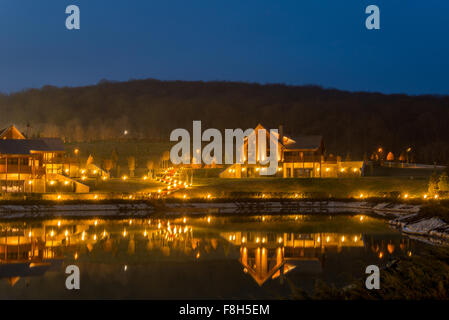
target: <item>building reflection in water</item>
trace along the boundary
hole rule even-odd
[[[188,219],[183,217],[174,219],[152,219],[106,220],[97,219],[81,220],[51,220],[35,222],[16,222],[0,223],[0,278],[5,279],[13,286],[23,277],[41,276],[50,271],[61,271],[63,266],[84,258],[91,259],[97,254],[112,254],[114,263],[121,263],[134,254],[141,263],[168,260],[183,260],[199,262],[206,260],[238,259],[243,267],[243,271],[248,274],[261,286],[269,280],[279,278],[282,282],[285,275],[292,271],[310,274],[318,274],[322,272],[325,261],[326,254],[330,252],[340,253],[346,248],[352,249],[357,248],[369,251],[379,259],[385,259],[386,255],[391,255],[400,251],[411,255],[410,242],[402,238],[397,241],[385,241],[367,237],[361,234],[324,233],[304,233],[236,231],[226,232],[213,231],[221,228],[225,222],[231,227],[233,222],[222,218],[219,224],[217,218],[205,217]],[[124,264],[123,270],[128,270],[128,264]]]
[[[260,286],[270,279],[274,279],[280,277],[281,282],[285,274],[297,268],[303,273],[321,273],[324,261],[324,255],[326,251],[331,250],[339,252],[345,247],[364,247],[364,241],[361,234],[314,233],[310,234],[290,233],[237,232],[221,233],[223,238],[235,245],[240,247],[240,262],[243,266],[244,272],[249,274]]]

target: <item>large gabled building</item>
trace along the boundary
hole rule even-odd
[[[364,167],[364,161],[342,161],[340,157],[326,157],[323,137],[319,135],[305,135],[294,137],[289,137],[283,134],[283,126],[280,126],[277,134],[271,133],[260,124],[255,128],[256,138],[256,146],[259,139],[267,139],[267,157],[270,152],[269,143],[270,139],[277,140],[278,147],[276,151],[278,162],[277,176],[285,178],[320,178],[343,177],[359,177],[363,175]],[[223,178],[240,178],[261,176],[267,165],[261,165],[258,158],[256,164],[248,164],[245,158],[244,164],[235,164],[230,166],[219,175]],[[248,155],[248,139],[245,137],[243,154]],[[266,137],[260,137],[258,129],[265,129]]]
[[[57,138],[28,139],[13,125],[0,131],[0,193],[6,193],[51,192],[60,184],[64,191],[71,192],[88,192],[89,188],[61,174],[65,160],[64,156],[65,150],[62,140]]]

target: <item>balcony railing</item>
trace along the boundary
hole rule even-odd
[[[30,174],[34,172],[37,175],[41,175],[45,173],[45,169],[43,168],[37,167],[33,169],[31,166],[21,165],[12,165],[8,164],[7,166],[5,165],[0,165],[0,174],[7,174],[5,173],[12,174],[19,174],[17,173],[26,174]]]

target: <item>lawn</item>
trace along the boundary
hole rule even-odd
[[[271,178],[235,179],[205,178],[200,178],[194,179],[194,187],[189,192],[192,197],[208,193],[214,196],[220,196],[226,193],[266,193],[267,195],[271,193],[302,193],[321,194],[334,197],[343,198],[352,196],[356,197],[363,193],[366,196],[379,196],[383,192],[397,192],[406,193],[410,195],[422,196],[427,190],[428,179],[424,177],[411,179],[408,177],[364,177],[360,178],[337,178],[315,179],[303,179],[299,178],[293,179]]]
[[[128,174],[128,164],[127,159],[131,156],[135,157],[136,161],[136,175],[140,176],[147,173],[146,164],[149,159],[157,163],[158,163],[163,153],[170,150],[170,143],[164,143],[141,140],[128,140],[124,141],[114,140],[107,140],[103,141],[84,142],[68,143],[65,146],[67,153],[73,155],[74,149],[79,149],[79,155],[84,163],[91,154],[95,163],[101,166],[103,160],[112,158],[112,153],[114,149],[118,157],[118,164],[120,167],[123,174]]]
[[[153,180],[146,180],[140,179],[134,178],[136,179],[127,179],[125,182],[121,179],[111,179],[104,181],[100,180],[99,183],[92,179],[88,180],[82,182],[90,187],[90,191],[93,192],[105,193],[107,192],[130,193],[142,192],[144,193],[157,192],[157,190],[166,186],[164,184]]]
[[[415,195],[421,197],[427,190],[428,178],[387,177],[364,177],[360,178],[343,178],[311,179],[254,178],[242,179],[200,178],[194,178],[193,187],[186,190],[183,189],[174,193],[175,196],[187,194],[189,198],[204,198],[208,193],[213,197],[232,197],[239,194],[257,197],[264,193],[267,197],[278,196],[282,193],[287,194],[307,194],[317,196],[342,198],[357,197],[361,194],[365,196],[380,196],[382,192],[399,192],[403,194]],[[88,180],[83,182],[91,186],[91,191],[104,192],[155,192],[159,189],[166,187],[166,185],[153,180],[144,180],[140,178],[135,178],[124,181],[120,179],[112,179],[105,181]]]
[[[174,195],[187,193],[190,198],[197,197],[203,197],[208,194],[214,197],[223,197],[246,193],[250,196],[258,196],[265,193],[268,197],[283,194],[307,194],[311,196],[338,197],[336,198],[357,197],[361,194],[365,196],[379,196],[386,192],[394,192],[421,197],[427,190],[427,186],[430,176],[434,170],[430,169],[398,168],[376,167],[366,169],[367,176],[360,178],[342,178],[308,179],[299,178],[287,179],[269,177],[265,178],[231,179],[218,179],[218,174],[226,168],[195,170],[192,189],[177,191]],[[164,151],[170,150],[170,144],[140,140],[114,140],[66,144],[67,151],[72,153],[75,148],[79,148],[81,158],[84,159],[93,154],[95,163],[101,164],[102,160],[111,158],[112,151],[116,150],[118,157],[118,163],[121,168],[121,174],[128,174],[127,158],[133,155],[136,159],[136,178],[125,181],[118,179],[111,179],[103,182],[87,181],[92,191],[105,192],[155,192],[166,185],[153,181],[144,181],[140,178],[147,173],[146,164],[147,160],[151,159],[157,163]]]

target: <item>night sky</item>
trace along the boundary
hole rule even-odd
[[[416,1],[390,0],[347,0],[343,1],[329,0],[225,0],[152,0],[116,1],[94,0],[0,0],[0,92],[7,93],[29,88],[38,88],[44,85],[73,86],[94,84],[103,79],[126,81],[130,79],[154,78],[164,80],[223,80],[267,83],[312,84],[352,91],[378,91],[388,93],[431,94],[449,94],[449,1],[437,0]],[[365,26],[365,7],[371,4],[379,5],[381,13],[381,30],[367,30]],[[79,31],[67,31],[65,8],[71,4],[79,5],[81,12],[81,27]]]

